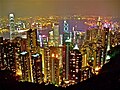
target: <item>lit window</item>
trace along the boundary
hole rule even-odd
[[[75,65],[72,66],[75,67]]]
[[[76,69],[76,72],[78,72],[78,69]]]
[[[75,78],[78,79],[78,77]]]
[[[75,77],[75,75],[72,76]]]

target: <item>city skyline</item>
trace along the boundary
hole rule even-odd
[[[10,86],[17,87],[19,88],[24,87],[24,83],[34,83],[33,87],[36,83],[44,87],[51,85],[59,87],[67,88],[75,85],[76,89],[78,84],[81,89],[81,85],[89,87],[90,86],[84,83],[91,81],[90,88],[92,84],[95,89],[97,87],[96,83],[102,88],[109,87],[110,85],[119,83],[120,78],[119,67],[120,67],[119,62],[118,56],[120,56],[120,12],[119,0],[58,0],[0,0],[0,83],[7,80],[10,81],[14,81],[21,82],[22,86],[17,85],[11,85],[13,82],[10,83]],[[25,87],[28,87],[27,84],[25,84]]]
[[[120,40],[120,23],[118,17],[90,16],[82,16],[76,15],[65,18],[61,16],[55,17],[57,16],[45,17],[31,17],[23,18],[25,17],[20,17],[15,13],[10,13],[8,18],[0,17],[0,70],[11,71],[10,74],[14,77],[16,81],[23,82],[29,82],[48,85],[51,84],[55,86],[66,87],[77,84],[101,74],[101,71],[107,63],[111,62],[113,58],[120,54],[119,50]],[[3,79],[9,80],[9,78],[4,75]]]
[[[59,15],[63,16],[68,15],[72,15],[76,14],[87,15],[95,15],[112,16],[119,16],[120,14],[119,10],[120,12],[119,0],[73,0],[55,0],[23,0],[25,1],[19,0],[10,0],[12,1],[6,0],[0,0],[0,16],[8,16],[9,13],[14,12],[17,17],[32,16],[42,16]]]

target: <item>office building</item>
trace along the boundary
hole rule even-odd
[[[64,24],[63,37],[63,44],[65,44],[65,41],[69,39],[70,39],[70,34],[69,25],[67,21],[65,19],[64,21],[63,25]]]
[[[36,53],[37,41],[37,30],[35,28],[34,30],[30,29],[31,30],[27,31],[27,39],[28,43],[27,46],[29,51],[31,51],[31,53]]]
[[[59,24],[55,23],[53,29],[53,33],[54,37],[53,35],[54,40],[54,44],[55,46],[59,46],[59,39],[60,41],[59,36]]]
[[[10,29],[10,40],[12,40],[15,36],[15,25],[14,21],[15,23],[14,18],[14,14],[10,13],[9,15],[9,19]]]
[[[50,62],[49,63],[50,67],[49,65],[50,69],[50,81],[55,84],[59,84],[59,77],[60,79],[59,72],[60,74],[59,69],[60,69],[59,64],[59,48],[57,47],[50,47]]]
[[[70,55],[69,64],[69,80],[72,80],[76,82],[80,82],[81,80],[81,72],[82,62],[82,58],[81,51],[80,53],[78,46],[77,45],[77,43],[73,49],[73,51],[70,51]]]
[[[41,83],[42,82],[44,77],[43,78],[42,67],[42,55],[37,53],[36,54],[32,54],[32,59],[31,57],[32,61],[32,68],[33,78],[33,82],[36,83]]]
[[[44,51],[44,81],[46,82],[50,82],[50,49],[49,48],[45,48]]]
[[[4,46],[3,41],[3,37],[0,37],[0,71],[3,67],[4,69]]]
[[[23,81],[27,81],[31,82],[32,81],[31,77],[32,79],[31,74],[30,66],[31,68],[30,63],[29,53],[27,51],[23,51],[20,53],[21,63],[21,67],[22,75],[22,79]]]
[[[49,48],[50,46],[54,46],[55,45],[54,40],[54,35],[53,30],[49,32],[48,43]]]

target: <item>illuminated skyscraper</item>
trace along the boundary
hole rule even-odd
[[[65,61],[65,56],[62,56],[66,54],[64,53],[63,52],[63,47],[59,47],[51,46],[52,47],[48,47],[44,48],[44,80],[45,82],[49,82],[53,83],[60,84],[63,73],[62,74],[63,66],[63,57]],[[61,76],[60,73],[60,68],[61,70]]]
[[[38,37],[40,38],[36,41],[38,41],[40,45],[38,46],[43,47],[42,35],[40,33]]]
[[[35,54],[33,54],[32,57],[32,66],[33,78],[33,82],[36,83],[41,83],[43,80],[42,67],[42,55],[37,53]]]
[[[69,78],[69,59],[70,47],[71,40],[66,40],[65,42],[66,46],[65,55],[65,63],[64,61],[65,65],[65,76],[66,74],[65,79],[68,80]]]
[[[27,50],[29,53],[30,64],[31,78],[32,82],[34,82],[33,74],[32,69],[33,68],[32,65],[32,58],[31,60],[32,54],[38,53],[39,51],[40,46],[38,46],[37,41],[37,30],[35,28],[34,30],[30,29],[31,30],[27,31],[27,42],[28,40],[27,45]]]
[[[50,81],[50,49],[49,48],[45,48],[44,51],[44,81],[46,82]]]
[[[15,37],[17,38],[13,39],[14,44],[16,45],[14,49],[15,55],[14,53],[15,57],[15,59],[14,57],[16,64],[16,76],[21,76],[22,75],[21,70],[21,63],[20,65],[21,60],[19,56],[20,56],[20,53],[22,49],[22,44],[21,43],[22,39],[19,37]]]
[[[3,37],[0,37],[0,71],[4,66],[4,46],[3,41]]]
[[[20,54],[21,61],[21,65],[22,75],[22,79],[23,81],[27,81],[31,82],[31,77],[30,64],[29,53],[25,51],[22,51]]]
[[[101,20],[100,16],[99,18],[98,16],[97,25],[100,29],[101,24],[102,26]]]
[[[9,18],[10,30],[10,39],[11,41],[14,37],[15,33],[15,29],[14,18],[14,14],[10,13],[12,14],[9,14]]]
[[[99,16],[97,21],[98,31],[98,37],[101,38],[101,31],[102,27],[100,26],[102,26],[101,19]]]
[[[46,35],[42,35],[43,47],[47,47],[48,45],[48,37]]]
[[[49,36],[48,39],[49,37],[48,46],[54,46],[55,42],[54,44],[54,35],[53,30],[49,32]]]
[[[18,67],[18,63],[20,60],[19,56],[20,50],[20,48],[19,43],[13,40],[10,41],[9,39],[3,40],[3,38],[1,38],[0,43],[0,48],[1,46],[0,51],[0,67],[1,69],[5,69],[5,68],[10,70],[14,72],[14,74],[17,74],[17,72],[16,72]]]
[[[110,58],[108,58],[108,54],[107,56],[109,50],[111,49],[111,33],[109,28],[108,28],[107,41],[106,54],[106,58],[105,56],[106,60],[105,63],[107,63]]]
[[[62,49],[62,79],[65,80],[66,78],[66,47],[65,45]]]
[[[32,30],[33,29],[29,29],[27,32],[27,52],[29,53],[28,58],[29,56],[29,60],[30,74],[30,81],[34,82],[33,81],[33,76],[32,69],[32,65],[31,54],[36,53],[37,37],[37,33],[36,29]]]
[[[64,24],[63,37],[63,44],[65,44],[65,41],[71,38],[70,37],[69,25],[66,20],[64,20]]]
[[[5,56],[6,59],[4,61],[6,60],[7,66],[7,68],[11,70],[15,73],[16,73],[16,59],[15,61],[16,55],[15,56],[16,51],[15,53],[16,44],[15,43],[10,41],[10,43],[8,40],[7,44],[3,45],[6,47],[4,47],[5,53],[4,52]]]
[[[21,47],[21,51],[23,51],[27,50],[27,39],[21,39],[20,43]]]
[[[101,57],[102,61],[101,59],[103,66],[105,64],[106,58],[107,48],[108,36],[109,28],[104,27],[104,30],[102,34],[103,34],[102,37],[103,38],[102,41],[102,45],[104,46],[104,50],[102,52],[102,59]]]
[[[73,51],[70,51],[70,55],[69,68],[69,80],[72,80],[76,82],[80,82],[81,80],[81,74],[82,60],[82,56],[77,45],[77,43],[73,49]]]
[[[62,46],[63,44],[63,36],[64,35],[60,34],[60,39],[59,44],[60,42],[59,46]]]
[[[49,82],[59,84],[60,80],[59,70],[61,66],[62,68],[62,53],[61,55],[62,51],[62,48],[60,47],[50,46],[52,47],[45,47],[44,50],[44,80],[45,82]]]
[[[59,46],[59,25],[56,23],[55,23],[53,28],[55,29],[53,30],[54,36],[54,42],[55,46]]]
[[[36,30],[29,29],[31,30],[27,31],[27,37],[28,43],[28,47],[31,51],[35,52],[36,51],[37,41],[37,30],[35,29]]]
[[[50,81],[53,83],[59,84],[59,48],[57,47],[50,47],[50,65],[49,63],[50,71]]]

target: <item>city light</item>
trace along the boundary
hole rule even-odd
[[[58,58],[58,54],[56,54],[56,58]]]
[[[0,64],[0,68],[8,68],[18,76],[20,76],[19,81],[25,81],[29,82],[42,84],[43,81],[46,85],[52,84],[58,87],[60,86],[65,87],[76,84],[79,82],[84,82],[82,81],[87,80],[90,78],[95,75],[99,75],[101,73],[99,73],[103,66],[111,61],[112,57],[114,57],[120,52],[118,51],[112,51],[112,49],[119,45],[120,43],[120,33],[119,26],[120,22],[116,22],[111,19],[110,17],[96,16],[89,16],[75,15],[67,17],[62,16],[36,17],[21,18],[13,17],[17,15],[11,14],[10,13],[8,19],[4,19],[0,21],[0,47],[1,45],[0,52],[0,62],[3,62]],[[111,51],[110,54],[109,56],[109,51]],[[7,36],[5,35],[9,35],[9,37]]]
[[[55,57],[55,55],[56,54],[52,53],[52,57]]]
[[[28,53],[25,51],[23,52],[19,53],[23,55],[24,55]]]
[[[16,72],[18,73],[15,73],[19,76],[22,76],[22,74],[21,70],[18,69]]]

